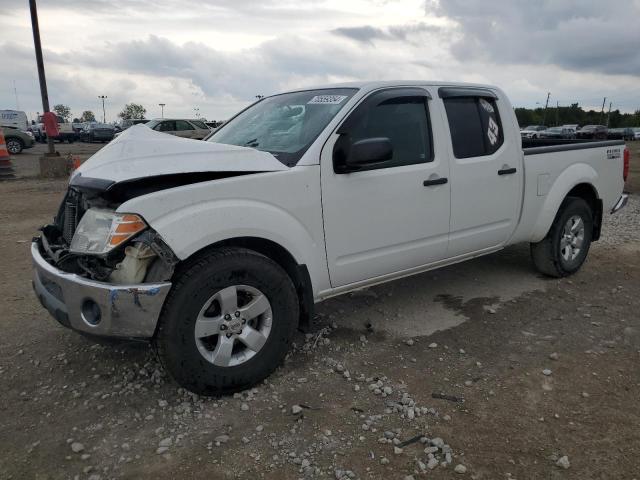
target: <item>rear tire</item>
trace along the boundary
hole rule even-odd
[[[181,386],[202,395],[217,395],[242,390],[254,385],[270,375],[285,358],[299,319],[299,305],[295,287],[286,272],[276,262],[256,252],[240,248],[220,248],[192,261],[179,272],[163,308],[154,342],[159,357],[165,368]],[[262,314],[249,313],[248,305],[264,303]],[[249,343],[247,335],[262,334],[256,344]],[[228,342],[232,342],[227,355],[223,351]]]
[[[558,278],[570,275],[578,271],[586,259],[591,244],[593,229],[593,212],[585,200],[575,197],[567,197],[563,202],[549,231],[545,238],[541,242],[531,244],[531,256],[536,269],[546,275]]]

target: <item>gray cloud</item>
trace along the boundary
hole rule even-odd
[[[436,4],[431,0],[426,3],[426,12],[434,12],[456,21],[460,27],[456,30],[461,37],[451,47],[452,53],[461,61],[480,60],[509,64],[552,64],[572,70],[598,72],[610,74],[640,75],[640,31],[637,21],[640,16],[640,2],[615,0],[604,3],[598,0],[545,0],[541,1],[519,0],[443,0]]]
[[[436,33],[440,32],[442,29],[436,26],[428,25],[424,23],[417,23],[405,25],[394,25],[384,28],[379,28],[368,25],[353,27],[341,27],[331,30],[332,33],[339,35],[364,44],[373,45],[375,40],[388,41],[402,41],[412,43],[411,36],[427,32]]]

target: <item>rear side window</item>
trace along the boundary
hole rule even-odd
[[[194,127],[189,123],[185,121],[181,120],[176,120],[175,124],[176,126],[176,131],[194,130]]]
[[[467,158],[494,154],[501,147],[504,142],[503,132],[495,99],[476,97],[452,97],[443,99],[447,115],[451,135],[454,154],[456,158]]]
[[[206,130],[208,129],[207,125],[200,121],[191,121],[192,124],[196,126],[196,127],[200,129],[204,129]]]

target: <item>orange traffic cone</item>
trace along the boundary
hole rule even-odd
[[[12,163],[11,158],[7,149],[3,130],[4,129],[0,128],[0,180],[9,179],[15,178],[15,171]]]

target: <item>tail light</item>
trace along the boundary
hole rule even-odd
[[[628,147],[625,147],[623,155],[623,180],[626,182],[628,175],[630,167],[630,151]]]

